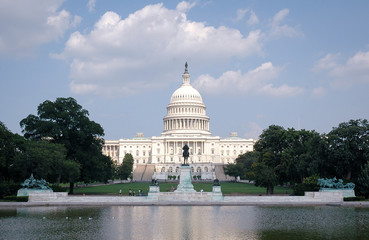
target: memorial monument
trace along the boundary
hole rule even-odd
[[[183,153],[184,163],[181,165],[180,170],[180,179],[179,184],[175,192],[196,192],[191,181],[192,178],[191,173],[191,169],[188,163],[189,151],[188,152],[189,148],[186,143],[185,146],[183,148]]]
[[[54,191],[49,187],[49,183],[45,180],[44,179],[38,180],[33,177],[33,174],[30,174],[32,175],[21,184],[22,188],[18,190],[17,195],[18,196],[29,196],[29,193],[51,193]]]
[[[350,182],[351,183],[343,184],[343,179],[338,179],[338,181],[336,177],[332,178],[334,179],[330,179],[324,178],[318,179],[318,184],[320,187],[320,188],[319,192],[341,192],[343,197],[355,197],[355,193],[354,190],[355,184]]]

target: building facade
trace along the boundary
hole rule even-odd
[[[235,159],[241,154],[253,150],[254,140],[241,138],[235,132],[230,134],[229,138],[221,138],[218,136],[212,136],[210,130],[209,118],[206,113],[206,107],[199,92],[190,84],[190,75],[185,64],[185,71],[182,77],[182,84],[172,95],[169,103],[167,107],[167,114],[163,119],[164,126],[161,136],[155,136],[148,138],[144,137],[143,133],[137,133],[135,137],[130,139],[106,140],[103,149],[103,153],[111,157],[115,163],[121,164],[126,153],[131,153],[134,159],[134,176],[135,180],[148,180],[152,178],[161,179],[165,179],[170,175],[179,175],[179,167],[183,161],[182,153],[184,144],[188,144],[190,156],[189,162],[194,175],[199,175],[203,179],[210,179],[219,178],[224,164],[234,163]]]

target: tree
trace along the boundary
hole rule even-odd
[[[259,152],[264,159],[267,156],[273,156],[264,161],[265,165],[274,170],[276,176],[279,184],[286,183],[288,182],[294,189],[296,183],[302,183],[305,177],[321,173],[323,168],[325,158],[325,145],[322,137],[318,132],[313,131],[289,129],[285,130],[283,127],[271,125],[268,129],[264,130],[260,137],[259,141],[255,145],[255,150]]]
[[[236,178],[239,176],[241,176],[243,173],[243,169],[239,166],[235,164],[227,164],[224,168],[225,175],[226,174],[230,176],[232,176]]]
[[[106,170],[106,168],[111,168],[111,163],[108,163],[109,160],[102,155],[102,151],[103,139],[101,138],[104,134],[103,128],[97,123],[88,118],[89,113],[79,105],[75,99],[71,98],[57,98],[55,102],[49,100],[45,101],[38,106],[37,116],[31,114],[20,122],[22,131],[27,139],[38,140],[46,140],[52,143],[62,144],[66,149],[66,159],[73,161],[79,164],[80,170],[79,180],[87,182],[94,181],[102,181],[106,179],[107,174],[101,174],[101,170]],[[74,183],[72,180],[70,183],[70,193],[73,193]]]
[[[131,176],[132,173],[134,160],[132,155],[129,153],[127,153],[124,157],[122,164],[118,167],[118,176],[121,180],[126,179]]]
[[[265,162],[267,162],[268,158],[272,157],[272,153],[265,153],[261,161],[255,162],[252,167],[254,172],[254,177],[255,185],[258,186],[266,187],[266,193],[269,195],[274,193],[274,186],[278,184],[278,181],[277,176],[274,169],[266,164]]]
[[[356,179],[360,173],[362,166],[369,160],[369,125],[368,121],[359,119],[360,120],[351,120],[348,122],[340,123],[338,127],[335,128],[326,135],[328,158],[329,166],[338,178],[352,179]]]
[[[17,147],[15,143],[15,136],[12,132],[8,130],[4,124],[0,121],[0,182],[5,181],[9,181],[10,179],[9,168],[13,163],[16,156],[16,151]]]
[[[45,179],[50,182],[55,182],[60,181],[62,175],[64,170],[64,163],[66,154],[66,150],[63,145],[57,144],[53,144],[45,141],[39,140],[24,140],[24,143],[21,149],[20,148],[12,166],[8,169],[13,173],[13,180],[22,181],[29,177],[33,173],[36,178],[41,178]]]
[[[235,161],[236,161],[236,166],[238,166],[241,170],[242,171],[239,175],[242,179],[246,179],[250,180],[253,179],[253,175],[252,166],[254,162],[258,161],[258,160],[260,157],[260,153],[256,151],[250,151],[238,156]]]
[[[360,174],[357,179],[356,184],[356,188],[358,193],[365,196],[367,199],[369,196],[369,162],[367,162],[362,168]]]

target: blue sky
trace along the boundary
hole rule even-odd
[[[192,85],[201,92],[210,120],[210,129],[213,135],[225,137],[233,131],[246,138],[257,138],[262,130],[273,123],[288,128],[315,130],[325,134],[340,123],[353,119],[369,119],[369,1],[235,1],[212,1],[202,0],[185,2],[175,1],[134,1],[92,0],[88,1],[36,0],[0,0],[0,119],[12,132],[21,133],[19,122],[29,114],[36,114],[37,106],[45,100],[54,100],[58,97],[74,97],[90,114],[90,119],[100,123],[104,129],[106,139],[132,138],[138,132],[143,132],[147,137],[160,135],[163,129],[163,118],[172,93],[180,86],[184,63],[188,62]]]

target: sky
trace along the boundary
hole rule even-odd
[[[340,123],[355,119],[369,119],[369,1],[344,1],[336,0],[314,1],[211,0],[179,1],[57,0],[0,0],[0,119],[11,132],[21,134],[19,122],[30,114],[37,114],[37,106],[46,100],[54,101],[59,97],[72,97],[89,112],[90,119],[100,124],[105,132],[105,139],[133,138],[138,131],[144,133],[145,137],[160,136],[163,130],[163,119],[172,94],[181,84],[186,60],[192,84],[201,94],[210,118],[210,130],[213,136],[227,137],[230,132],[237,132],[240,137],[257,139],[263,130],[273,124],[288,128],[314,130],[320,133],[327,133]]]

